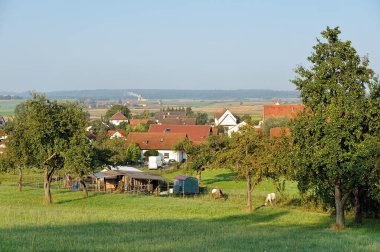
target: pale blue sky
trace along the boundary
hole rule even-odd
[[[328,26],[340,26],[343,39],[350,39],[361,56],[368,54],[373,69],[380,74],[380,1],[373,0],[341,1],[326,0],[312,1],[195,0],[191,1],[179,0],[119,0],[100,1],[94,0],[0,0],[0,90],[13,91],[35,90],[44,92],[53,90],[154,88],[173,89],[267,89],[294,90],[294,86],[288,81],[294,77],[293,69],[300,64],[305,65],[320,32]]]

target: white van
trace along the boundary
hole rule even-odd
[[[150,169],[157,169],[161,167],[162,167],[163,163],[161,157],[162,156],[149,156],[149,160],[148,167]]]

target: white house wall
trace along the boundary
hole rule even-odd
[[[159,154],[164,162],[168,162],[170,159],[174,159],[177,162],[182,162],[185,157],[186,159],[186,154],[181,151],[167,150],[157,150]],[[141,151],[141,155],[142,159],[144,157],[144,153],[149,150],[143,150]],[[166,152],[167,154],[168,152],[169,156],[168,158],[164,158]]]
[[[226,126],[232,126],[236,125],[236,120],[231,115],[227,115],[220,123],[219,125]]]
[[[125,122],[129,122],[126,120],[110,120],[110,124],[111,122],[112,124],[118,126],[120,123]]]
[[[238,132],[242,126],[245,126],[246,124],[247,123],[243,122],[239,124],[230,128],[228,131],[228,136],[231,137],[232,133]]]
[[[215,118],[215,123],[218,127],[218,125],[225,126],[234,126],[238,123],[235,122],[237,121],[236,119],[228,109],[222,116],[218,119]]]

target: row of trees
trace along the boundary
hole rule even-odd
[[[327,28],[321,35],[327,42],[318,41],[313,53],[308,59],[312,63],[310,68],[299,67],[295,70],[298,76],[292,81],[300,92],[305,109],[294,121],[286,120],[282,122],[265,121],[262,130],[256,131],[251,122],[229,138],[210,138],[207,144],[193,145],[187,141],[176,146],[188,153],[187,167],[196,171],[198,175],[206,168],[224,167],[232,169],[238,177],[245,179],[247,184],[247,208],[252,212],[251,192],[263,178],[271,178],[278,182],[282,177],[296,181],[302,194],[311,193],[325,204],[333,206],[336,214],[336,226],[341,229],[345,224],[344,210],[351,206],[355,211],[355,221],[360,224],[363,213],[364,202],[372,202],[372,209],[378,212],[380,208],[380,86],[377,76],[368,66],[369,62],[367,58],[360,59],[350,41],[341,41],[338,37],[340,30]],[[290,137],[282,136],[272,140],[268,138],[269,129],[277,123],[287,124],[292,133]]]

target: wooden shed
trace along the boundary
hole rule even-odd
[[[119,171],[112,170],[96,173],[95,175],[97,179],[97,189],[100,191],[104,191],[111,192],[115,191],[126,192],[145,192],[152,193],[156,188],[165,183],[165,179],[161,176],[157,174],[143,172],[127,171]]]
[[[176,194],[184,194],[182,195],[189,194],[194,194],[199,193],[199,187],[198,180],[197,178],[179,175],[174,178],[174,185],[173,192]]]

